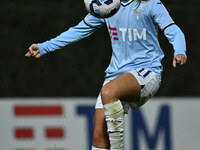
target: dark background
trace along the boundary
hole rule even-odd
[[[33,43],[42,42],[58,35],[70,27],[75,25],[81,21],[87,13],[84,7],[83,0],[0,0],[0,44],[1,48],[0,61],[0,97],[60,97],[97,96],[105,76],[104,71],[108,65],[110,60],[111,52],[109,37],[105,27],[99,30],[89,37],[73,45],[69,46],[36,60],[32,58],[25,58],[24,55],[28,50],[29,46]],[[176,23],[182,30],[186,36],[188,61],[185,66],[178,66],[175,70],[172,66],[173,51],[172,47],[164,36],[160,30],[160,44],[166,56],[162,61],[164,69],[161,88],[155,96],[199,96],[200,74],[200,64],[199,60],[200,52],[199,20],[200,12],[200,0],[162,0]]]

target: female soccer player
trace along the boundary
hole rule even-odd
[[[169,41],[173,45],[174,51],[173,68],[178,64],[182,65],[186,63],[186,47],[184,35],[178,26],[174,22],[166,9],[160,0],[122,0],[120,9],[114,16],[104,19],[97,18],[89,14],[77,25],[53,39],[39,44],[32,44],[25,56],[39,58],[43,55],[73,43],[88,36],[98,29],[104,24],[106,24],[110,35],[112,46],[112,55],[110,63],[106,71],[105,81],[97,100],[95,108],[95,125],[92,150],[123,150],[123,132],[124,114],[128,112],[128,108],[130,107],[135,109],[141,106],[150,98],[154,95],[160,86],[162,70],[161,60],[165,56],[159,45],[158,38],[158,27],[162,30]]]

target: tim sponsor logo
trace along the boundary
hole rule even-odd
[[[43,142],[50,140],[54,141],[55,140],[65,140],[66,129],[61,125],[62,126],[55,126],[55,123],[49,124],[49,121],[54,118],[58,118],[62,116],[63,114],[63,106],[59,105],[15,105],[13,109],[13,113],[14,115],[17,119],[18,123],[14,126],[13,133],[14,139],[20,144],[21,142],[21,147],[16,148],[13,150],[37,150],[36,148],[23,146],[23,142],[25,142],[34,143],[37,139],[38,136],[36,131],[39,128],[35,126],[39,123],[36,120],[35,123],[30,126],[24,125],[23,123],[25,120],[30,121],[30,119],[35,119],[37,120],[44,119],[48,120],[48,126],[45,125],[40,127],[43,129]],[[65,148],[61,147],[47,147],[43,150],[66,150]]]
[[[147,32],[146,28],[142,28],[142,30],[141,31],[137,31],[139,30],[135,28],[131,29],[133,28],[118,28],[120,29],[110,27],[108,28],[111,40],[115,40],[116,41],[120,39],[125,42],[126,40],[127,42],[127,40],[131,42],[132,41],[143,40],[147,40]]]

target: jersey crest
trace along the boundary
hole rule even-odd
[[[139,10],[133,9],[133,11],[134,11],[136,15],[136,19],[139,20],[140,14],[140,13],[144,11],[145,10]]]

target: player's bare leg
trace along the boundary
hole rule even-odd
[[[104,110],[103,108],[101,109],[95,109],[95,125],[94,129],[93,144],[92,150],[109,150],[110,146],[109,138],[108,135],[107,130],[107,126],[105,121],[105,117]]]
[[[134,76],[130,73],[126,73],[109,82],[102,87],[101,94],[102,101],[104,105],[104,112],[106,117],[106,121],[108,130],[110,145],[111,145],[110,150],[122,150],[123,148],[123,136],[124,126],[123,128],[124,120],[124,110],[122,104],[120,100],[135,102],[139,101],[140,97],[141,89],[141,87]]]

